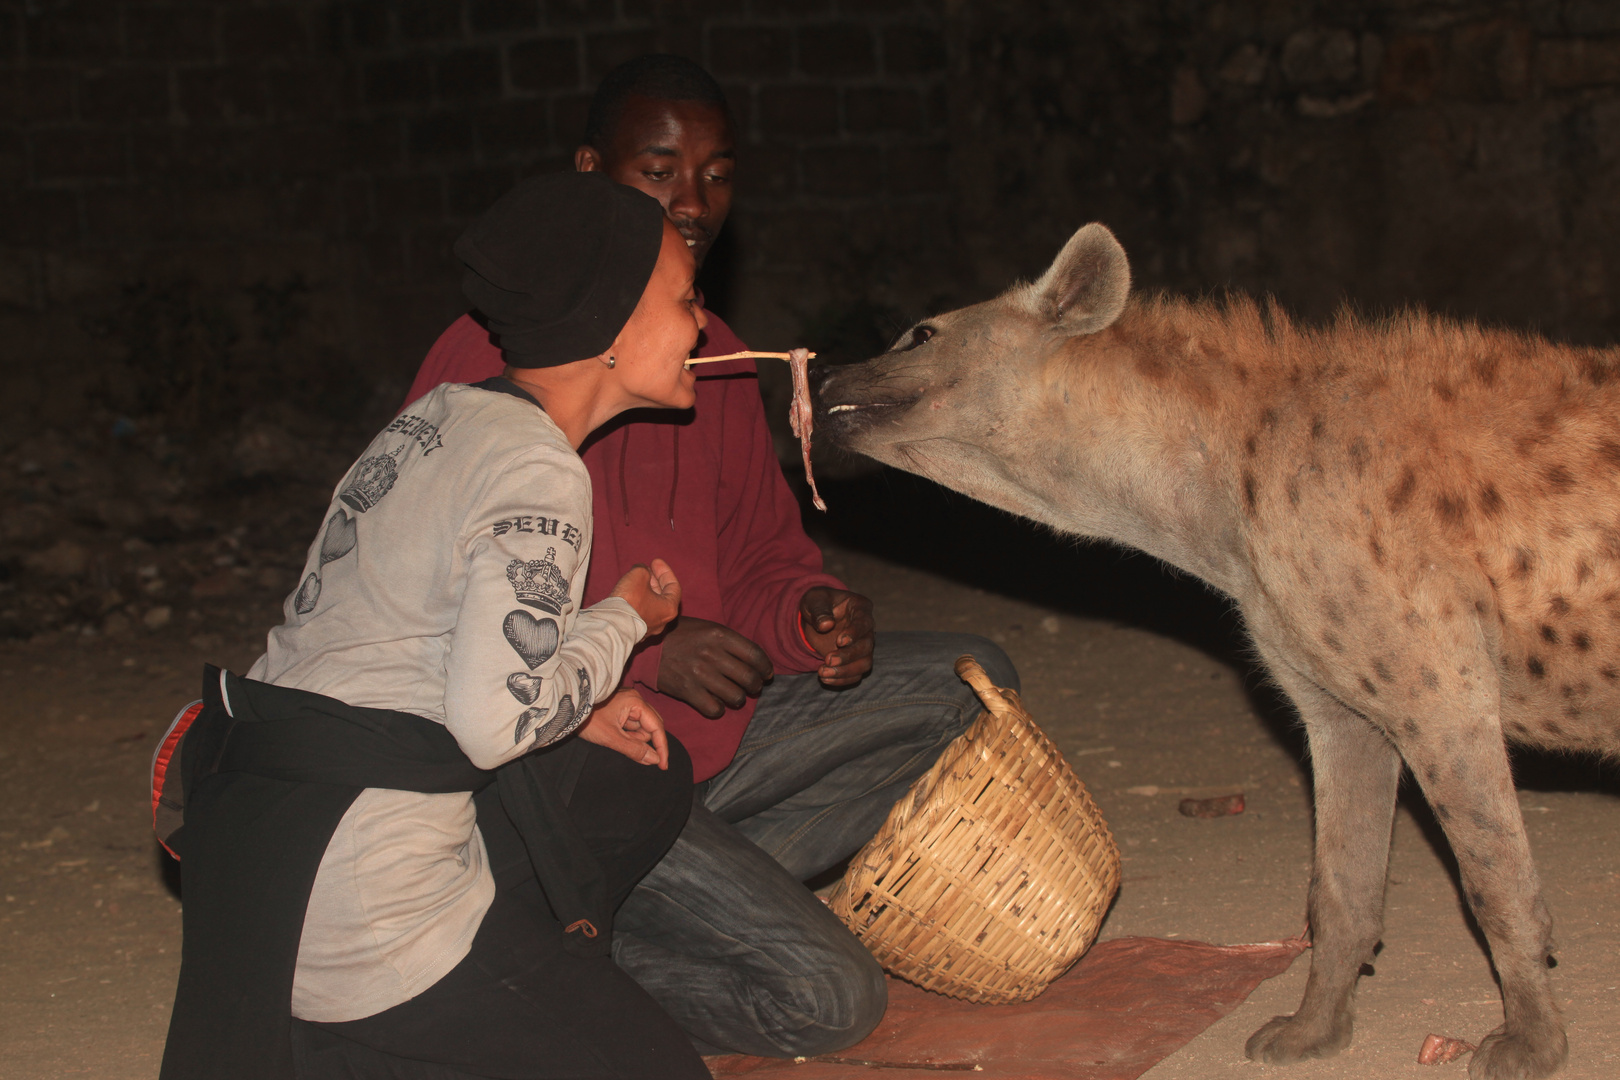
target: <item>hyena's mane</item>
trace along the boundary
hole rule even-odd
[[[1537,388],[1620,387],[1620,356],[1615,349],[1557,345],[1529,331],[1487,326],[1413,306],[1385,313],[1367,314],[1346,301],[1322,323],[1296,321],[1274,296],[1255,297],[1232,290],[1194,297],[1160,293],[1135,295],[1120,321],[1121,329],[1154,354],[1174,360],[1178,366],[1195,369],[1225,368],[1242,385],[1336,383],[1345,379],[1396,384],[1446,397],[1470,384],[1488,390],[1529,392]]]

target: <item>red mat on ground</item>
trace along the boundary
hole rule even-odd
[[[924,991],[891,978],[889,1006],[883,1022],[869,1038],[844,1052],[803,1062],[738,1056],[708,1058],[714,1077],[747,1077],[751,1080],[872,1080],[874,1067],[895,1080],[960,1072],[992,1080],[1133,1080],[1243,1002],[1259,983],[1286,970],[1307,945],[1303,938],[1261,944],[1222,946],[1148,938],[1123,938],[1099,944],[1041,996],[1027,1003],[1000,1006],[974,1005]]]

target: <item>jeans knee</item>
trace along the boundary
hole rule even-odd
[[[843,965],[807,981],[808,1000],[800,1000],[792,1010],[796,1022],[785,1024],[773,1033],[776,1054],[785,1057],[811,1057],[846,1049],[867,1037],[883,1019],[887,1005],[887,983],[881,967],[862,946],[857,956],[852,950]]]
[[[863,961],[859,977],[850,979],[853,988],[849,1012],[854,1021],[845,1029],[847,1040],[840,1049],[854,1044],[869,1036],[882,1020],[887,1008],[887,981],[881,965],[863,948]]]

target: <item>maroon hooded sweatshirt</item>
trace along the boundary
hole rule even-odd
[[[705,364],[697,381],[695,409],[688,411],[637,410],[614,419],[587,439],[580,452],[593,483],[594,541],[584,596],[587,606],[605,598],[628,567],[661,556],[672,566],[682,586],[682,614],[722,623],[757,643],[770,657],[778,674],[815,672],[822,659],[808,648],[799,631],[798,605],[805,591],[814,586],[846,587],[822,571],[822,554],[803,532],[799,508],[781,472],[766,423],[753,360]],[[756,705],[753,699],[711,721],[681,701],[656,692],[662,645],[654,638],[634,652],[622,680],[645,696],[688,750],[699,782],[716,774],[731,762]],[[409,403],[444,382],[472,383],[502,373],[505,363],[486,331],[469,315],[449,327],[430,350],[408,394]],[[720,355],[748,348],[710,311],[697,356]]]

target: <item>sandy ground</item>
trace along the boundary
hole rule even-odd
[[[1001,642],[1023,672],[1026,701],[1093,791],[1117,836],[1125,859],[1123,887],[1102,931],[1104,938],[1140,934],[1231,943],[1282,938],[1301,930],[1310,853],[1310,778],[1290,715],[1245,658],[1240,628],[1221,600],[1148,559],[1065,545],[1006,518],[893,476],[830,484],[831,518],[819,523],[832,569],[874,597],[883,628],[972,630]],[[0,890],[0,1077],[155,1077],[177,971],[180,934],[178,875],[150,837],[146,772],[154,740],[177,708],[196,694],[197,666],[205,656],[245,670],[275,614],[279,597],[267,589],[236,601],[231,617],[199,638],[180,612],[171,626],[118,639],[65,637],[0,646]],[[1242,1041],[1270,1016],[1293,1010],[1304,983],[1309,957],[1147,1075],[1155,1080],[1462,1076],[1464,1065],[1415,1065],[1418,1047],[1430,1031],[1477,1040],[1500,1021],[1500,1003],[1487,958],[1461,906],[1451,862],[1431,816],[1408,791],[1396,820],[1384,949],[1375,976],[1362,980],[1355,1046],[1337,1058],[1284,1069],[1244,1062]],[[1569,1023],[1571,1079],[1620,1076],[1620,850],[1620,782],[1594,764],[1538,758],[1521,760],[1521,801],[1561,943],[1553,982]],[[1181,797],[1244,792],[1247,812],[1211,822],[1178,815]]]

